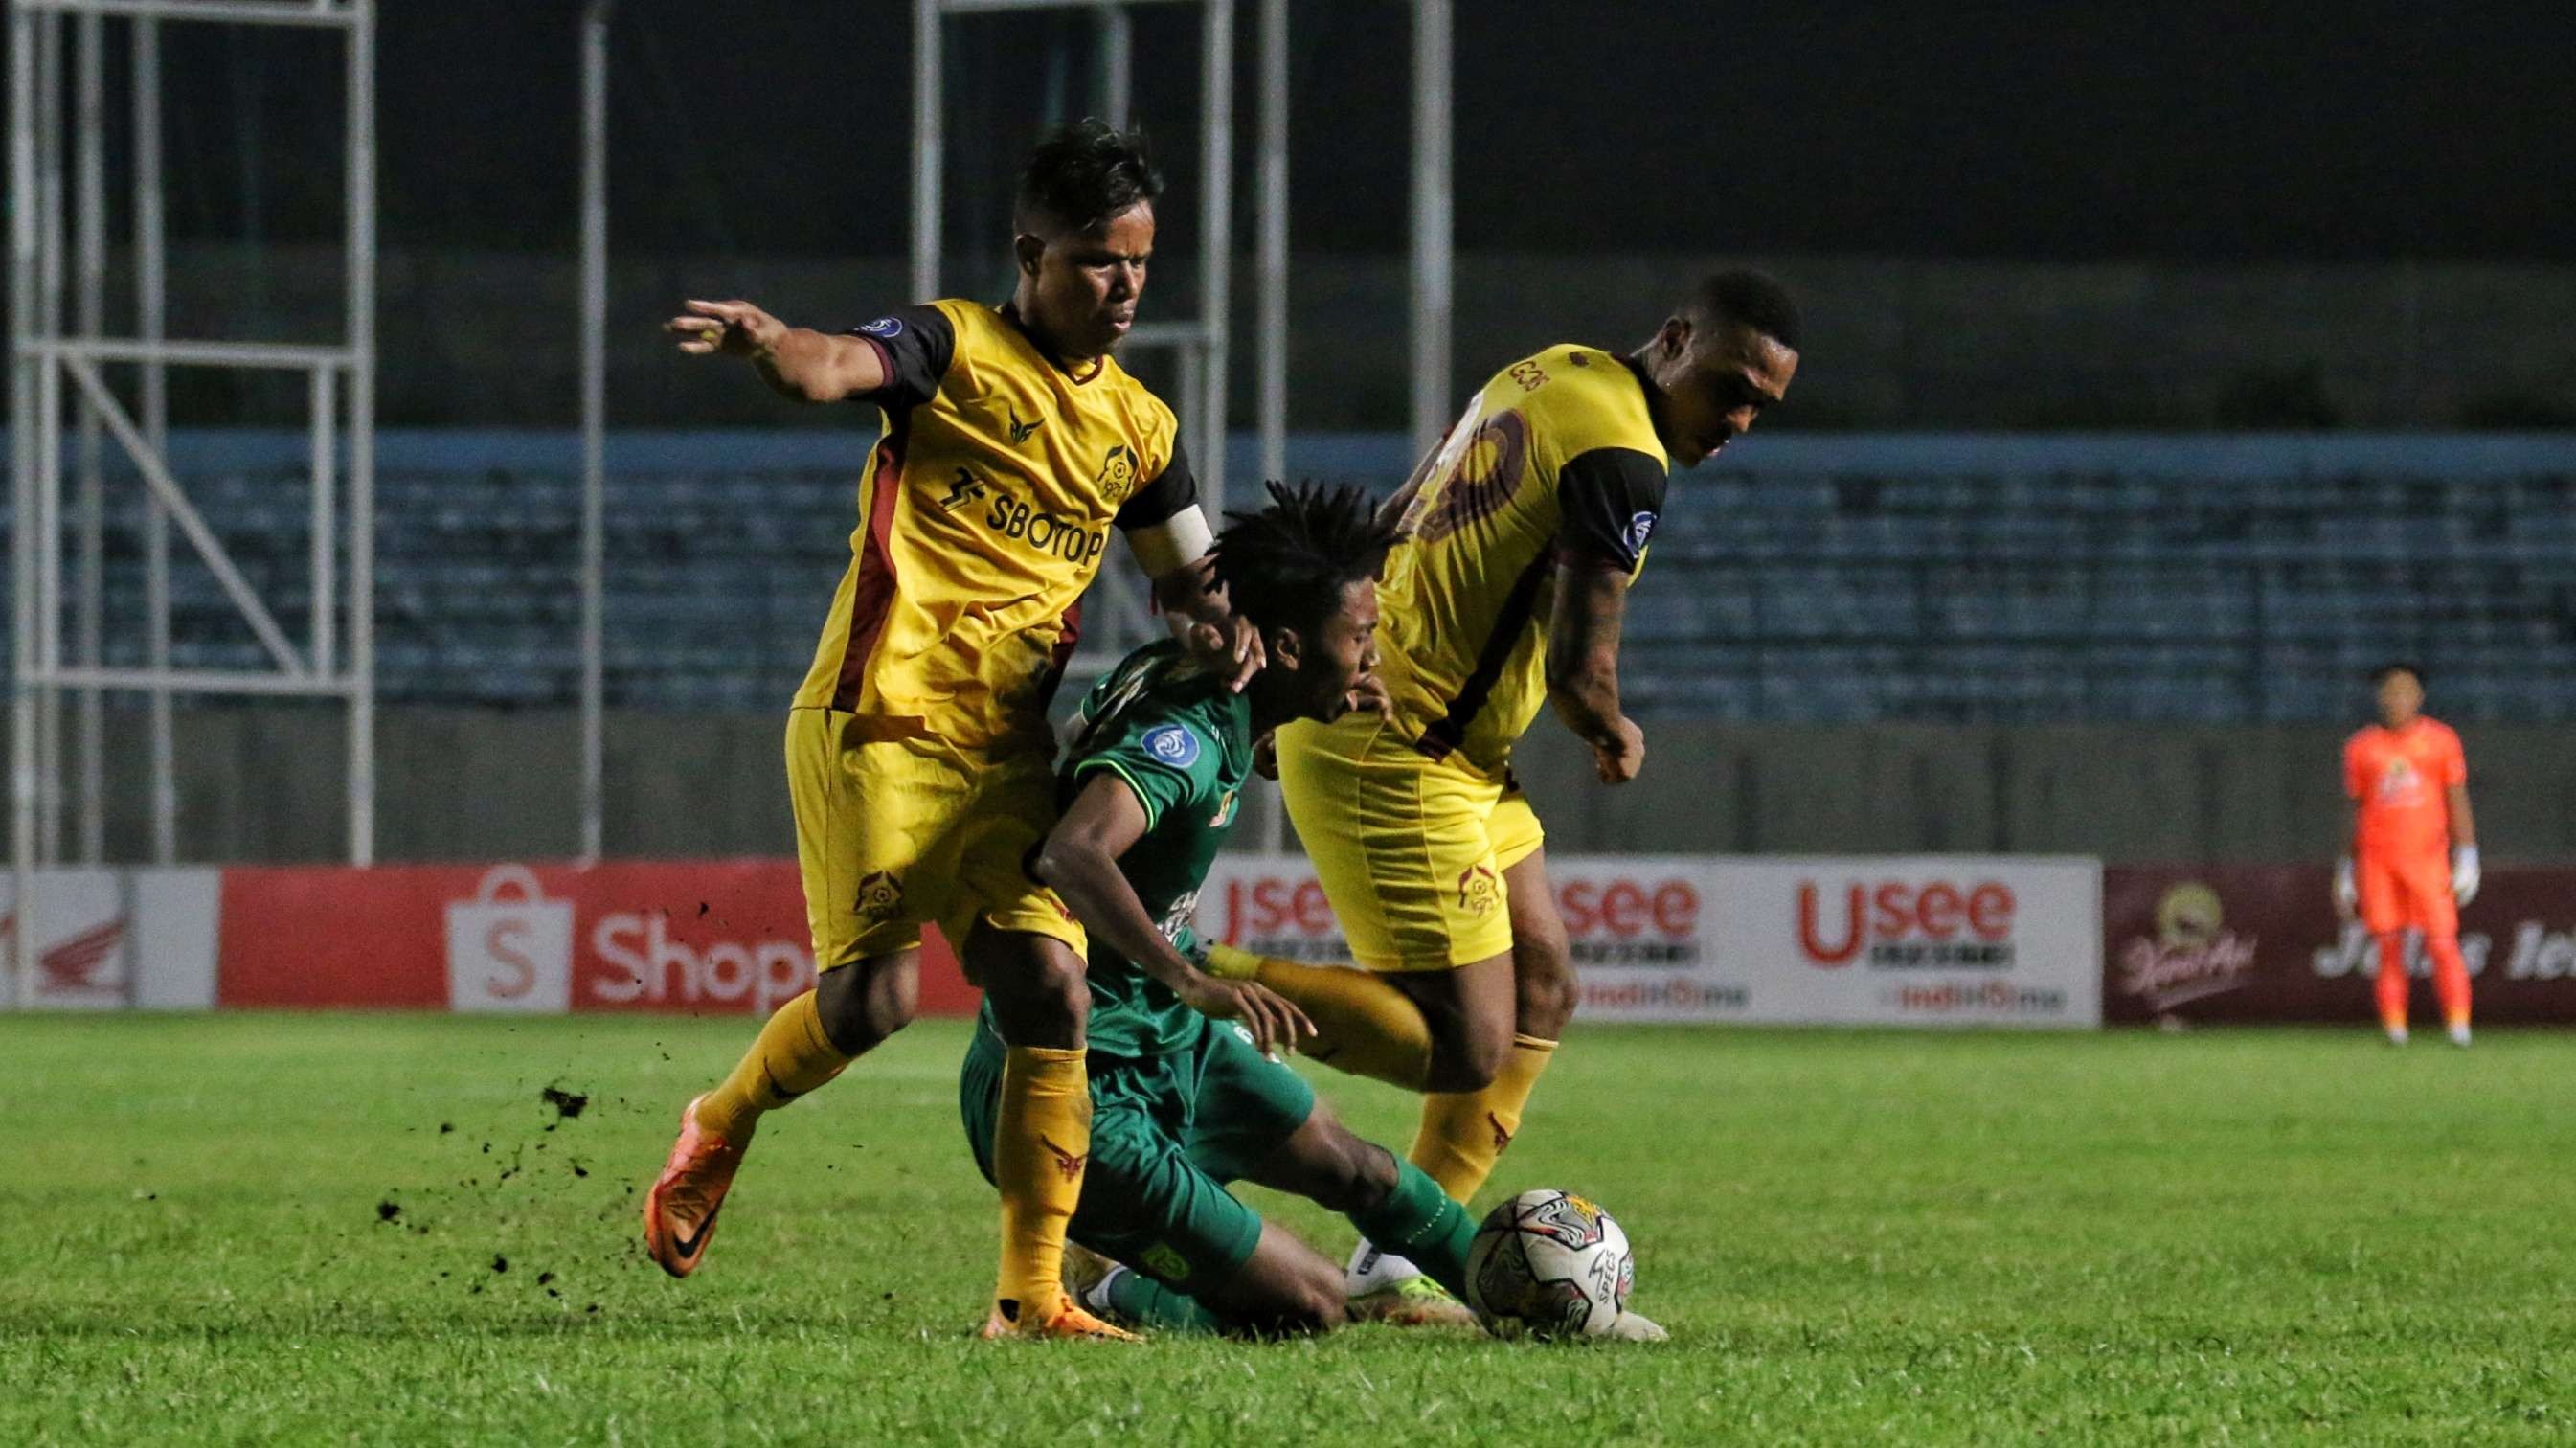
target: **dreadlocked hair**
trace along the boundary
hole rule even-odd
[[[1214,582],[1228,591],[1232,608],[1262,629],[1289,628],[1310,639],[1339,607],[1350,583],[1375,579],[1398,535],[1392,520],[1380,522],[1373,501],[1360,488],[1266,482],[1270,505],[1256,512],[1231,511],[1213,549]]]

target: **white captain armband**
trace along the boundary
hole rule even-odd
[[[1201,508],[1194,503],[1158,522],[1124,531],[1131,549],[1143,571],[1151,578],[1162,578],[1205,557],[1210,550],[1215,537]]]

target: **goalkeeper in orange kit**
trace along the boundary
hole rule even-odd
[[[2408,983],[2403,937],[2409,928],[2420,931],[2433,964],[2436,990],[2451,1041],[2462,1047],[2470,1042],[2471,987],[2458,941],[2458,909],[2475,897],[2481,878],[2463,747],[2453,729],[2420,713],[2425,693],[2420,668],[2391,663],[2373,674],[2382,723],[2355,732],[2344,749],[2345,788],[2355,807],[2351,852],[2339,865],[2334,883],[2338,908],[2347,920],[2357,915],[2377,940],[2377,1000],[2381,1021],[2392,1045],[2406,1044]]]

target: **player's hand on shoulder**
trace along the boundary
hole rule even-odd
[[[1646,751],[1642,728],[1623,714],[1617,721],[1609,738],[1593,741],[1597,776],[1605,784],[1622,784],[1635,778],[1641,770]]]
[[[723,354],[750,357],[773,348],[789,329],[787,325],[751,303],[736,300],[710,301],[691,299],[684,303],[691,314],[672,318],[666,324],[667,331],[680,337],[679,350],[692,355]]]
[[[1382,677],[1372,674],[1361,677],[1347,701],[1350,712],[1373,715],[1383,722],[1393,722],[1395,713],[1392,697]]]
[[[1222,979],[1201,973],[1177,991],[1186,1005],[1213,1019],[1241,1021],[1252,1033],[1256,1048],[1266,1055],[1294,1049],[1299,1038],[1316,1034],[1311,1020],[1292,1002],[1254,981]]]
[[[1258,628],[1247,617],[1231,613],[1222,622],[1202,621],[1192,626],[1185,636],[1185,644],[1200,664],[1228,680],[1231,689],[1239,693],[1267,662]]]

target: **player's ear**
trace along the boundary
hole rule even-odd
[[[1658,348],[1667,359],[1678,359],[1687,353],[1695,330],[1692,323],[1685,315],[1675,314],[1664,322],[1657,335]]]
[[[1298,669],[1304,644],[1295,630],[1282,627],[1269,630],[1265,639],[1268,661],[1291,670]]]
[[[1013,249],[1018,268],[1025,274],[1033,277],[1037,275],[1046,244],[1043,238],[1028,232],[1020,232],[1014,236]]]

